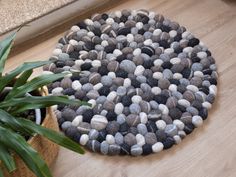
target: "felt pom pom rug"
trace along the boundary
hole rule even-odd
[[[60,127],[65,134],[91,151],[108,155],[130,155],[134,156],[145,155],[159,152],[181,142],[184,137],[203,124],[204,120],[208,117],[208,111],[212,106],[216,96],[217,88],[217,74],[215,61],[207,47],[196,37],[185,28],[177,23],[166,18],[159,14],[145,10],[123,10],[108,14],[95,14],[90,19],[86,19],[71,27],[59,41],[50,59],[52,63],[44,67],[44,73],[69,73],[66,77],[48,86],[50,93],[54,95],[67,95],[72,99],[76,98],[90,103],[92,107],[84,106],[77,107],[58,105],[56,113]]]

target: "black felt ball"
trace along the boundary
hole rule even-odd
[[[165,40],[161,40],[160,42],[159,40],[159,45],[164,48],[165,48],[165,49],[170,47],[170,44]]]
[[[105,47],[104,50],[106,53],[112,53],[116,48],[117,47],[113,45],[109,45]]]
[[[104,141],[106,138],[107,133],[105,129],[101,129],[103,130],[100,130],[97,138],[97,141],[101,142],[100,143]]]
[[[131,85],[135,88],[139,88],[141,84],[139,81],[134,78],[135,79],[131,79]]]
[[[119,34],[117,35],[126,35],[130,33],[131,31],[131,29],[127,27],[123,27],[119,29],[118,29],[117,33]]]
[[[160,29],[164,32],[169,32],[171,29],[169,26],[165,25],[161,25]]]
[[[200,62],[201,59],[198,57],[192,57],[191,59],[193,63]]]
[[[89,124],[91,120],[94,115],[94,113],[92,109],[88,109],[84,111],[82,115],[83,117],[83,122],[88,122]]]
[[[182,112],[177,108],[171,108],[169,111],[170,118],[171,117],[174,121],[176,119],[180,119],[182,115]]]
[[[110,72],[109,71],[106,66],[102,65],[103,66],[99,67],[98,72],[101,76],[106,75]]]
[[[104,86],[98,90],[99,94],[102,95],[107,96],[108,95],[110,91],[110,87],[108,86]]]
[[[188,46],[193,47],[199,44],[200,40],[199,42],[199,39],[195,38],[193,38],[189,40],[188,45]]]
[[[143,150],[143,155],[147,155],[152,153],[152,146],[149,144],[145,144],[142,146]]]
[[[160,95],[155,95],[154,98],[155,101],[160,104],[165,104],[168,98],[168,97],[162,94],[158,94]]]
[[[77,24],[81,29],[86,29],[87,27],[87,26],[84,21],[82,21]]]
[[[180,84],[179,80],[175,79],[169,79],[170,83],[170,84],[174,84],[178,86]]]
[[[151,77],[149,78],[147,78],[147,84],[148,84],[152,87],[158,86],[158,80]]]
[[[125,143],[124,143],[120,145],[121,150],[120,148],[120,154],[122,155],[126,155],[130,154],[130,149],[131,149],[129,145]]]
[[[126,22],[128,18],[124,15],[123,14],[120,18],[120,21],[124,23]]]
[[[170,69],[173,65],[173,64],[167,61],[168,62],[163,62],[162,64],[162,68],[165,69]]]
[[[150,132],[155,133],[157,130],[157,126],[156,126],[155,122],[152,121],[148,121],[146,125],[148,132]]]
[[[147,24],[149,21],[149,17],[145,16],[141,19],[141,21],[143,24]]]
[[[146,69],[150,69],[153,65],[154,67],[153,61],[151,60],[145,60],[143,63],[143,67]]]
[[[126,95],[124,96],[123,96],[121,100],[124,107],[125,106],[126,108],[126,106],[130,106],[132,104],[131,97]]]
[[[195,99],[192,103],[192,106],[198,109],[199,110],[203,109],[202,108],[202,103],[200,101],[196,100]]]
[[[94,49],[95,45],[94,43],[90,41],[86,41],[84,47],[85,50],[89,51]]]
[[[92,66],[92,64],[87,62],[81,65],[81,69],[82,71],[86,70],[90,70]]]
[[[118,56],[117,55],[116,61],[120,63],[122,61],[126,59],[126,55],[122,54]]]
[[[205,86],[201,86],[203,87],[199,88],[199,91],[201,91],[205,93],[207,96],[209,93],[209,88]]]
[[[179,104],[177,104],[176,108],[180,110],[182,113],[185,112],[186,112],[186,107],[183,106]]]
[[[106,116],[108,120],[108,121],[112,121],[116,120],[117,116],[117,114],[113,111],[108,111],[107,115]]]
[[[211,78],[207,80],[209,80],[209,82],[213,85],[217,85],[217,80],[215,78]]]
[[[207,68],[202,71],[204,75],[211,75],[212,74],[212,70],[209,68]]]
[[[182,36],[179,32],[174,38],[175,41],[180,41],[182,38]]]
[[[78,51],[72,51],[70,54],[70,58],[78,59],[80,54],[79,53]]]
[[[208,111],[207,108],[203,108],[203,106],[199,111],[199,116],[201,116],[203,120],[207,119],[208,115]]]
[[[192,123],[188,123],[186,124],[185,125],[184,130],[186,134],[188,134],[192,133],[192,132],[194,129],[195,128],[193,124]]]
[[[164,142],[163,140],[164,149],[168,149],[172,147],[175,143],[175,141],[172,137],[168,137]]]
[[[185,70],[184,68],[182,72],[183,78],[189,79],[187,78],[189,78],[191,73],[191,69],[187,68],[185,68]]]
[[[145,32],[145,30],[143,29],[139,29],[138,31],[138,35],[139,34],[143,35]]]
[[[129,125],[125,122],[121,124],[119,130],[119,131],[122,135],[126,135],[127,134],[129,129]]]
[[[150,56],[152,56],[155,52],[155,50],[150,46],[144,46],[144,48],[143,46],[141,50],[143,54],[144,53]]]
[[[103,20],[105,20],[109,17],[108,14],[104,13],[101,15],[101,16]]]
[[[65,95],[69,95],[68,96],[74,95],[76,91],[74,89],[70,88],[66,88],[65,91],[64,89],[62,93]]]
[[[128,77],[128,73],[125,71],[120,69],[115,72],[116,76],[116,77],[127,78]]]
[[[74,134],[73,139],[74,141],[79,143],[80,141],[81,133],[78,131]]]

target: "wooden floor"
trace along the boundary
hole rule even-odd
[[[209,115],[209,119],[204,123],[203,127],[197,129],[182,142],[181,144],[159,154],[155,154],[144,157],[110,157],[88,152],[82,156],[61,148],[58,159],[52,168],[54,177],[191,177],[236,177],[236,77],[236,1],[232,0],[187,0],[183,1],[177,0],[132,0],[130,1],[123,1],[110,9],[106,6],[106,11],[110,11],[127,8],[134,9],[144,8],[161,13],[185,26],[205,43],[212,52],[218,65],[219,79],[218,92],[218,96]],[[44,59],[49,57],[61,33],[48,39],[32,47],[28,46],[28,50],[20,53],[10,58],[7,64],[8,69],[13,68],[18,64],[24,61]]]

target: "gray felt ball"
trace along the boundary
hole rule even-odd
[[[130,105],[129,108],[131,113],[135,114],[139,114],[141,111],[141,107],[138,105],[140,104],[134,103]]]
[[[160,79],[158,82],[158,87],[162,89],[167,89],[169,87],[170,83],[168,79]]]
[[[133,145],[131,148],[131,155],[136,156],[138,156],[142,154],[143,152],[142,147],[141,147],[138,145]]]
[[[132,133],[128,133],[128,134],[124,136],[124,142],[130,146],[131,146],[137,143],[136,138]]]
[[[109,148],[109,144],[105,141],[103,141],[100,146],[100,150],[102,154],[108,154]]]
[[[119,145],[123,144],[124,140],[124,139],[123,135],[119,132],[118,131],[115,135],[115,142]]]
[[[101,81],[102,84],[106,86],[111,86],[112,84],[112,78],[108,76],[102,76]]]
[[[68,108],[64,110],[65,111],[62,111],[61,115],[63,119],[64,117],[64,119],[72,122],[75,117],[76,117],[76,112],[72,109]]]
[[[133,73],[135,71],[136,67],[136,66],[132,61],[128,60],[123,60],[120,64],[120,68],[129,73]]]
[[[77,128],[80,133],[84,134],[88,134],[89,133],[91,129],[91,125],[89,123],[85,122],[81,122],[78,126]]]
[[[140,123],[140,119],[139,115],[135,114],[129,114],[126,118],[126,120],[127,124],[131,127],[135,127]]]
[[[155,133],[154,133],[148,132],[150,133],[146,133],[145,136],[145,141],[147,144],[151,144],[152,145],[156,143],[157,141],[157,139]]]
[[[173,136],[177,134],[178,132],[176,125],[172,124],[168,124],[165,129],[165,133],[170,136]]]
[[[109,145],[108,152],[109,155],[118,155],[120,152],[120,146],[115,144],[111,144],[113,145]]]
[[[147,128],[145,124],[140,123],[139,125],[138,123],[137,129],[138,127],[138,132],[143,135],[144,135],[148,132]]]

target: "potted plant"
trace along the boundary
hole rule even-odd
[[[0,42],[0,177],[7,176],[22,176],[27,177],[35,175],[39,177],[50,177],[52,176],[48,167],[48,164],[52,163],[58,152],[58,145],[62,146],[78,153],[84,154],[84,152],[78,144],[58,132],[58,127],[56,119],[50,107],[50,106],[58,104],[67,104],[74,105],[87,104],[77,100],[69,98],[65,96],[57,96],[47,95],[46,91],[42,87],[52,82],[62,78],[67,74],[51,74],[38,76],[31,79],[29,79],[34,69],[49,63],[51,61],[28,62],[23,64],[10,72],[6,74],[3,74],[4,66],[14,40],[16,33],[14,33]],[[43,120],[43,111],[45,113],[45,117]]]

